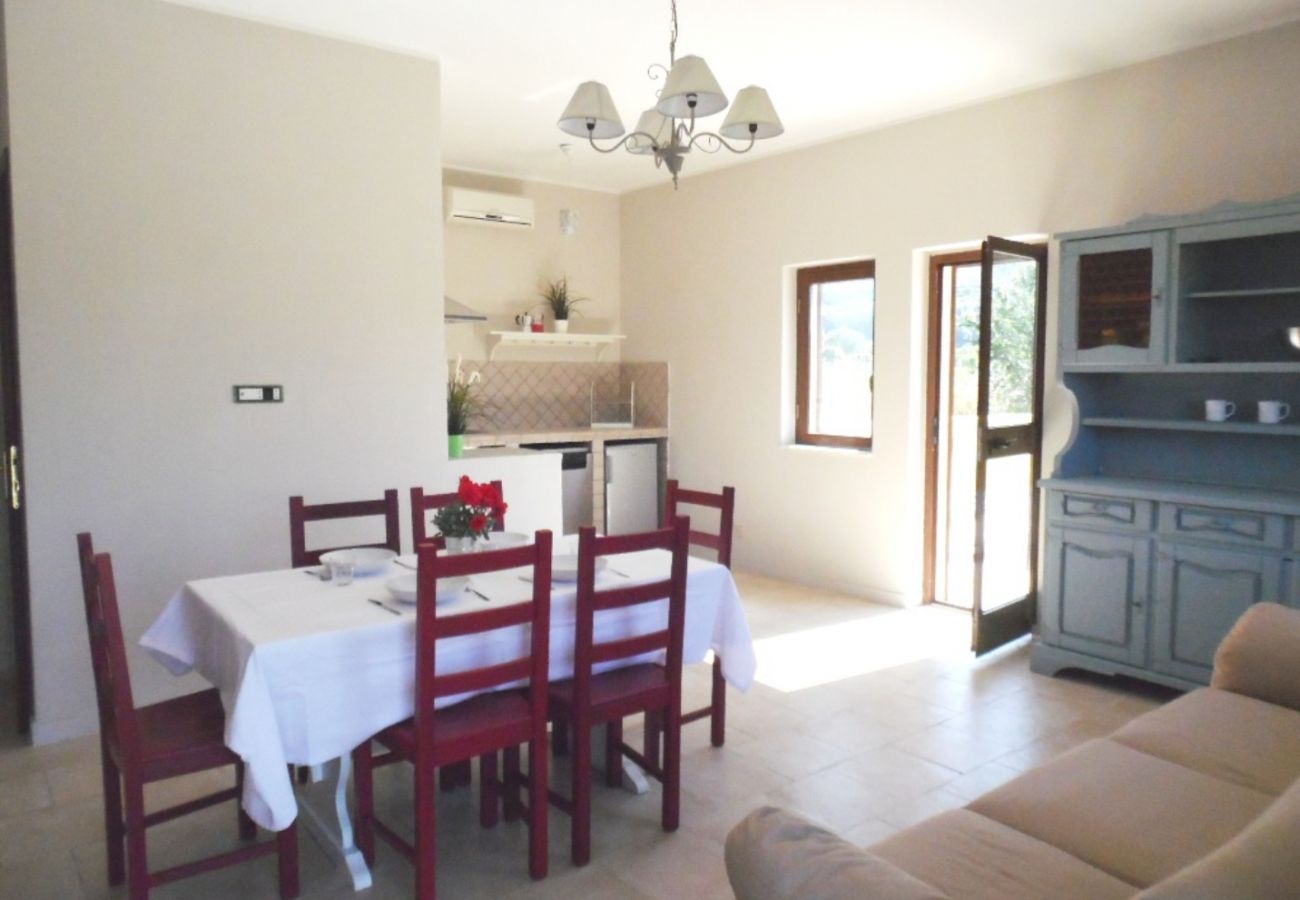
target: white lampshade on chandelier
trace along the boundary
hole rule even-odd
[[[718,132],[696,132],[696,119],[726,110],[729,101],[704,59],[696,56],[675,57],[678,27],[676,4],[673,0],[668,68],[652,63],[647,74],[657,80],[660,70],[667,75],[656,104],[642,113],[633,132],[627,134],[606,85],[593,80],[578,86],[557,124],[564,133],[587,138],[593,148],[605,154],[623,148],[633,154],[654,156],[656,166],[668,168],[676,188],[684,156],[697,146],[702,152],[716,152],[723,148],[737,154],[749,151],[756,141],[779,136],[785,130],[764,88],[749,85],[739,92]],[[622,138],[611,146],[600,147],[595,140]],[[748,141],[739,147],[727,141]]]

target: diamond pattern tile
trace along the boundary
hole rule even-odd
[[[466,370],[480,372],[479,395],[485,415],[471,423],[471,430],[505,432],[589,427],[590,421],[590,401],[593,384],[599,398],[627,397],[632,382],[636,385],[635,424],[639,427],[666,427],[668,410],[668,372],[666,363],[614,363],[495,361],[476,364],[465,363]]]

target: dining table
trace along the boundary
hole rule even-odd
[[[224,743],[246,763],[242,807],[260,826],[277,831],[292,824],[301,810],[341,856],[357,890],[370,886],[370,873],[355,843],[347,801],[351,751],[382,729],[410,717],[414,711],[415,605],[399,601],[385,586],[389,579],[412,572],[415,555],[396,558],[345,585],[319,579],[318,568],[277,570],[194,580],[179,587],[139,643],[176,676],[196,672],[219,689],[226,716]],[[753,684],[756,667],[754,647],[741,599],[730,570],[714,562],[692,556],[688,562],[683,661],[690,664],[717,653],[726,682],[743,692]],[[441,675],[510,661],[528,653],[528,625],[441,640],[436,661]],[[437,615],[450,615],[531,600],[530,568],[473,575],[463,592],[438,602]],[[555,578],[552,584],[549,677],[556,681],[573,675],[576,611],[576,583]],[[664,549],[611,556],[597,578],[597,588],[667,578],[672,556]],[[666,600],[597,614],[596,640],[613,640],[662,629],[666,617]],[[333,773],[332,809],[323,814],[298,796],[290,770],[299,764]],[[576,551],[576,535],[556,540],[557,555]],[[626,665],[656,658],[653,654],[617,662]],[[465,696],[442,698],[441,706],[465,700]]]

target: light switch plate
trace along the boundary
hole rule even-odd
[[[234,385],[233,390],[234,403],[276,403],[283,402],[283,390],[281,385]]]

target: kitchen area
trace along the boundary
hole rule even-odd
[[[464,474],[477,481],[500,480],[510,509],[506,520],[512,532],[548,528],[560,535],[590,524],[609,535],[642,531],[659,526],[668,466],[669,381],[666,363],[620,361],[619,304],[619,226],[616,196],[450,170],[444,172],[447,358],[472,384],[476,412],[467,424],[461,455],[448,460],[453,480]],[[543,294],[547,285],[564,278],[576,304],[570,319],[559,329]]]

